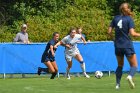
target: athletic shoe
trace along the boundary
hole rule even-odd
[[[41,73],[41,67],[38,67],[38,69],[37,74],[40,75]]]
[[[69,74],[67,74],[67,79],[71,79]]]
[[[116,89],[119,89],[120,88],[120,84],[117,84],[116,87]]]
[[[134,89],[135,87],[135,85],[132,79],[132,76],[128,75],[127,78],[128,83],[129,81],[130,88]]]
[[[82,74],[87,78],[90,78],[90,76],[85,73]]]

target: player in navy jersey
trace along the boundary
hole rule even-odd
[[[45,64],[48,68],[43,68],[39,67],[38,70],[38,75],[40,75],[42,71],[44,72],[48,72],[52,73],[52,75],[50,79],[54,79],[54,78],[56,75],[58,71],[58,69],[55,59],[55,52],[57,48],[54,48],[54,46],[58,41],[59,37],[59,33],[58,32],[54,32],[53,35],[53,37],[48,43],[42,56],[41,62]]]
[[[129,74],[127,77],[127,79],[129,83],[131,88],[135,88],[135,85],[133,81],[133,77],[137,69],[137,61],[135,51],[133,45],[133,41],[132,43],[130,36],[128,35],[135,36],[140,36],[140,34],[135,32],[134,26],[134,22],[132,17],[133,15],[131,11],[130,5],[128,3],[124,3],[120,5],[120,10],[121,14],[114,17],[112,21],[108,30],[108,34],[112,37],[112,32],[114,27],[115,29],[115,38],[114,42],[115,48],[115,54],[117,59],[118,65],[117,69],[116,70],[116,89],[119,89],[120,87],[120,83],[122,75],[122,71],[124,63],[124,55],[126,56],[128,61],[129,61],[130,66],[131,66]]]

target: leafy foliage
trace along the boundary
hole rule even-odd
[[[109,40],[109,39],[106,33],[111,20],[113,16],[119,13],[118,9],[120,4],[123,2],[127,2],[131,3],[133,11],[134,11],[135,15],[134,19],[136,26],[136,31],[140,31],[139,25],[140,23],[138,20],[140,19],[140,10],[139,3],[140,5],[140,0],[1,0],[0,3],[0,42],[11,42],[15,36],[17,32],[21,31],[20,30],[20,27],[22,23],[27,23],[28,25],[28,29],[29,37],[32,42],[46,42],[50,39],[52,38],[52,33],[56,31],[60,33],[61,38],[65,36],[69,31],[70,27],[83,27],[83,32],[86,36],[86,38],[92,41],[94,41]],[[139,38],[134,38],[134,40],[139,40]]]

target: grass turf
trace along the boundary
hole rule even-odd
[[[127,74],[123,75],[121,83],[121,88],[118,90],[115,89],[115,76],[113,73],[109,78],[106,74],[102,79],[96,79],[93,75],[89,75],[92,77],[89,79],[84,78],[86,77],[71,77],[71,80],[67,80],[67,79],[61,76],[60,78],[57,78],[53,80],[51,80],[47,77],[46,79],[46,76],[37,77],[29,78],[12,78],[0,79],[0,93],[140,93],[137,91],[140,91],[140,82],[139,73],[137,73],[135,77],[136,88],[134,89],[130,89],[130,88],[127,81],[126,82],[126,78]]]

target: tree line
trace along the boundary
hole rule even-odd
[[[0,0],[0,42],[12,42],[13,38],[14,38],[16,33],[20,31],[20,27],[22,23],[28,23],[28,29],[29,37],[32,42],[47,42],[51,37],[52,33],[57,31],[61,34],[61,38],[65,36],[68,32],[71,26],[72,27],[81,27],[83,28],[83,32],[86,36],[86,38],[91,40],[92,41],[97,41],[110,40],[106,34],[108,26],[110,22],[114,15],[119,14],[119,10],[118,9],[120,4],[124,2],[126,2],[130,3],[135,16],[134,17],[137,29],[135,30],[140,31],[140,28],[138,28],[140,23],[138,20],[140,19],[140,0]],[[134,38],[134,40],[139,40],[139,38]]]

